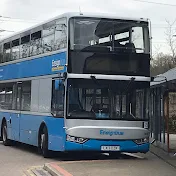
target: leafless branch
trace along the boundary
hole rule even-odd
[[[176,29],[174,27],[176,23],[176,20],[175,20],[172,22],[171,22],[167,20],[166,19],[167,26],[168,26],[165,32],[166,38],[166,40],[170,49],[172,58],[172,62],[175,64],[176,64],[176,38],[175,33],[176,35]]]

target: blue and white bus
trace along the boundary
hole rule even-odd
[[[4,145],[10,145],[12,141],[16,141],[32,145],[38,147],[44,157],[48,157],[49,151],[61,151],[65,152],[74,151],[88,151],[116,153],[117,152],[140,152],[145,153],[149,151],[148,110],[148,91],[150,84],[150,49],[149,24],[148,20],[116,17],[103,14],[89,14],[67,13],[46,22],[6,38],[0,41],[0,136]]]

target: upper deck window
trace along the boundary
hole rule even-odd
[[[12,43],[12,60],[14,60],[19,59],[20,55],[20,48],[19,43],[20,45],[20,39],[15,39],[17,40],[13,40]]]
[[[67,44],[67,27],[66,18],[62,18],[57,20],[56,21],[55,37],[55,50],[57,50],[61,49],[66,48]]]
[[[0,43],[0,63],[7,62],[14,60],[21,59],[33,56],[39,57],[37,55],[62,49],[66,49],[67,45],[67,19],[62,17],[48,22],[31,29],[22,33],[18,34],[18,36],[13,36],[7,40],[4,41]]]
[[[105,19],[91,18],[82,18],[78,17],[76,18],[72,18],[70,21],[70,46],[71,50],[96,51],[94,50],[101,51],[117,51],[117,52],[126,50],[138,53],[149,53],[149,40],[147,23],[145,22],[134,21],[120,20]]]
[[[69,49],[68,68],[68,72],[83,74],[81,73],[98,74],[108,74],[115,75],[113,74],[125,75],[148,76],[150,75],[150,61],[149,48],[150,50],[149,42],[149,38],[148,23],[139,21],[109,19],[81,17],[75,17],[70,19],[69,24]]]
[[[44,53],[53,51],[54,49],[54,37],[55,25],[55,21],[53,21],[44,25],[43,26],[42,36],[43,38],[43,51]]]
[[[34,32],[36,33],[31,34],[31,41],[30,54],[31,56],[41,54],[43,49],[42,46],[41,31],[37,31],[39,32]]]
[[[20,58],[25,58],[30,56],[30,35],[27,35],[21,38],[20,53]]]
[[[3,62],[7,62],[11,60],[11,46],[10,42],[6,43],[4,45],[4,53]]]

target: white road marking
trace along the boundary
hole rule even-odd
[[[132,153],[123,152],[122,154],[123,154],[137,158],[141,159],[145,159],[146,158]]]

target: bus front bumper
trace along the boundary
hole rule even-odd
[[[106,152],[123,152],[138,153],[136,152],[147,153],[149,150],[149,146],[150,146],[148,142],[147,143],[137,144],[132,140],[123,140],[119,141],[113,140],[99,140],[91,139],[82,144],[74,142],[66,141],[65,147],[65,151],[89,151]]]

